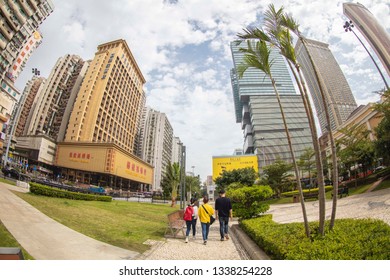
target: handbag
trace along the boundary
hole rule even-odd
[[[202,206],[205,211],[210,217],[210,225],[212,225],[215,221],[215,220],[214,216],[210,215],[204,206],[203,204]]]

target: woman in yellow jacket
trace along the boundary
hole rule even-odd
[[[206,245],[208,237],[210,224],[210,216],[214,214],[214,210],[211,205],[208,204],[208,200],[209,201],[207,197],[204,197],[203,200],[203,205],[199,207],[198,211],[198,215],[201,223],[202,233],[204,243],[202,244]]]

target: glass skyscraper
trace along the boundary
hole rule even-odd
[[[309,55],[310,54],[320,79],[322,87],[325,91],[325,98],[330,118],[331,125],[331,129],[334,130],[341,126],[349,116],[357,107],[357,105],[348,83],[339,65],[330,50],[328,44],[305,38],[306,48],[299,39],[295,48],[296,54],[308,87],[312,96],[322,132],[326,132],[327,123],[322,99],[319,87]]]
[[[280,111],[275,92],[270,79],[266,76],[264,72],[254,68],[248,68],[241,79],[238,78],[236,69],[243,61],[244,53],[240,52],[238,48],[247,46],[247,42],[231,42],[231,48],[234,67],[231,71],[231,79],[237,123],[241,123],[244,136],[243,153],[248,154],[254,153],[258,155],[260,168],[273,163],[278,158],[286,161],[291,162],[291,157]],[[288,126],[292,139],[294,151],[297,158],[301,155],[305,148],[312,147],[312,140],[308,122],[301,96],[297,94],[284,58],[279,53],[277,50],[272,50],[269,58],[274,60],[271,69],[272,75],[275,80],[285,113]]]

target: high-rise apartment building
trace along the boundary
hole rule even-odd
[[[325,92],[324,93],[331,124],[331,129],[334,130],[341,126],[352,112],[357,108],[357,105],[348,83],[339,65],[330,50],[328,44],[309,39],[305,39],[305,46],[299,39],[295,48],[297,58],[301,66],[305,79],[313,100],[322,133],[326,132],[327,123],[326,119],[325,110],[319,86],[319,82]],[[319,81],[315,77],[314,66],[319,76]],[[314,65],[309,61],[311,56]]]
[[[142,140],[141,158],[154,167],[153,190],[161,190],[161,181],[166,171],[167,166],[173,163],[173,144],[174,142],[173,129],[165,113],[162,113],[152,109],[149,107],[145,107],[143,111],[142,118],[143,128],[141,128],[142,132],[141,136]]]
[[[262,71],[254,68],[249,68],[239,80],[236,69],[243,62],[244,54],[239,51],[240,47],[244,46],[248,43],[242,41],[240,45],[233,41],[231,45],[234,67],[231,71],[231,79],[236,112],[236,121],[241,124],[244,136],[243,154],[257,154],[259,160],[258,165],[260,167],[271,164],[278,158],[291,162],[291,157],[289,153],[288,143],[274,89],[270,80]],[[283,58],[276,50],[272,50],[270,56],[274,63],[271,69],[285,112],[288,126],[292,139],[295,154],[298,158],[305,148],[312,146],[312,141],[308,121],[301,96],[297,95],[286,64]]]
[[[38,30],[38,28],[42,23],[53,11],[54,6],[50,0],[37,1],[35,0],[23,1],[19,0],[11,1],[7,1],[1,0],[0,5],[0,70],[1,94],[6,96],[16,102],[20,101],[20,95],[14,95],[3,89],[12,85],[24,66],[31,54],[41,43],[42,37]],[[8,108],[8,114],[12,112],[12,108]],[[5,98],[3,95],[0,101]]]
[[[37,97],[26,131],[26,135],[46,135],[56,141],[62,141],[69,118],[69,113],[65,115],[66,108],[68,108],[68,112],[73,108],[74,100],[80,88],[81,82],[84,77],[88,65],[81,71],[84,65],[84,61],[77,55],[67,55],[58,59],[55,65]],[[80,72],[83,73],[77,83]],[[62,124],[62,131],[59,130]],[[73,97],[70,99],[72,93],[73,93]]]
[[[17,126],[15,132],[15,136],[18,137],[25,135],[27,135],[27,130],[26,126],[32,118],[35,104],[34,102],[37,95],[41,91],[46,79],[42,77],[34,76],[26,85],[23,94],[26,98],[21,106],[22,106],[20,115],[17,121]]]
[[[32,52],[42,43],[42,37],[38,28],[42,23],[53,11],[54,6],[50,0],[40,0],[42,1],[32,0],[27,1],[21,0],[16,0],[10,1],[0,0],[0,128],[2,128],[2,133],[0,139],[0,155],[2,153],[5,136],[6,126],[11,127],[11,116],[16,110],[16,105],[21,99],[22,92],[17,89],[14,84],[15,80],[23,69]]]
[[[63,174],[72,180],[76,179],[80,182],[99,184],[113,188],[138,190],[141,184],[152,185],[153,179],[153,167],[139,158],[135,154],[135,145],[141,113],[145,103],[145,94],[143,87],[145,80],[125,40],[116,40],[98,46],[95,56],[91,62],[79,90],[72,109],[63,142],[58,143],[55,164],[62,169]]]
[[[390,35],[369,10],[363,5],[359,3],[343,3],[343,11],[346,16],[350,19],[363,35],[367,41],[371,46],[382,63],[387,72],[388,76],[390,76]]]

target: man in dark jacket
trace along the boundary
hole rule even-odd
[[[228,240],[229,238],[228,231],[229,225],[229,218],[232,219],[232,208],[230,199],[225,196],[226,194],[224,190],[220,190],[219,193],[220,197],[216,199],[215,203],[215,207],[216,219],[218,219],[220,224],[220,229],[221,241]]]

